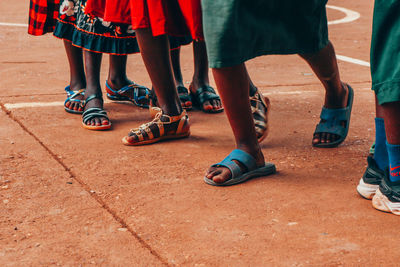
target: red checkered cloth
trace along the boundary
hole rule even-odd
[[[43,35],[49,32],[53,32],[59,13],[59,8],[60,0],[30,0],[29,20],[29,24],[28,33],[32,35]]]

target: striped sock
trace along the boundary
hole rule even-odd
[[[390,170],[389,180],[393,182],[400,181],[400,145],[394,145],[387,143],[387,149],[389,157],[389,161],[390,165],[389,164]]]
[[[384,124],[384,119],[382,118],[375,118],[375,146],[374,159],[378,166],[381,170],[386,170],[384,169],[388,168],[389,162],[387,149],[386,144],[386,136]]]

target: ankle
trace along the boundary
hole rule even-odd
[[[258,143],[258,142],[255,144],[249,144],[251,145],[245,144],[247,145],[242,144],[238,144],[237,147],[239,149],[244,151],[253,156],[257,163],[257,165],[261,166],[264,165],[265,159],[264,161],[264,156]]]
[[[86,88],[86,83],[82,81],[72,81],[71,79],[70,84],[71,91],[72,90],[76,91],[78,90]]]
[[[107,80],[108,85],[114,90],[119,89],[129,84],[131,84],[130,83],[129,79],[125,76],[117,76],[115,77],[109,77]]]
[[[209,82],[208,77],[206,78],[199,78],[199,76],[193,76],[192,81],[190,85],[191,89],[192,87],[195,92],[198,88],[200,88],[205,86],[209,86]]]

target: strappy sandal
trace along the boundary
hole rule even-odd
[[[91,107],[93,108],[89,108],[83,112],[82,117],[82,126],[87,129],[92,130],[106,130],[111,128],[111,123],[107,115],[107,113],[103,108],[95,107]],[[106,125],[98,125],[100,126],[92,125],[87,125],[86,123],[90,120],[97,117],[102,117],[107,119],[109,123]],[[87,103],[94,99],[100,99],[103,103],[103,99],[101,94],[94,94],[89,96],[86,100],[82,101],[81,105],[82,105],[83,109]]]
[[[261,92],[257,89],[256,88],[256,93],[248,99],[250,100],[252,114],[259,143],[263,141],[267,136],[269,132],[268,120],[268,116],[270,111],[270,101],[268,97],[264,97]]]
[[[83,112],[83,110],[75,110],[68,107],[65,105],[69,102],[75,102],[79,104],[80,107],[81,105],[82,100],[78,99],[74,99],[78,96],[81,95],[83,96],[85,91],[85,89],[81,89],[77,91],[74,91],[70,89],[70,85],[69,85],[65,87],[65,90],[67,94],[67,97],[64,103],[64,107],[65,111],[70,113],[77,114],[82,114]]]
[[[186,109],[187,110],[191,110],[192,108],[192,101],[191,97],[187,88],[183,86],[177,86],[177,90],[179,98],[181,102],[182,108]]]
[[[149,107],[150,99],[150,91],[147,87],[133,83],[122,88],[118,90],[113,90],[108,83],[107,79],[106,81],[106,86],[107,98],[114,101],[130,101],[137,106],[144,108],[148,108]],[[140,91],[145,91],[145,95],[140,95]],[[133,90],[133,98],[131,97],[131,93],[128,92],[132,90]],[[143,104],[143,102],[147,103],[148,104]]]
[[[122,142],[126,145],[132,146],[136,146],[150,144],[165,140],[176,139],[184,138],[189,136],[190,132],[189,119],[185,110],[179,115],[175,116],[170,116],[163,114],[161,110],[160,110],[152,121],[148,123],[142,124],[139,128],[133,129],[129,132],[128,136],[123,137]],[[171,125],[176,124],[173,126]]]
[[[220,100],[220,97],[218,96],[213,88],[209,86],[205,86],[198,88],[195,93],[190,92],[190,95],[192,99],[193,106],[194,106],[199,109],[206,113],[219,113],[225,110],[221,107],[222,108],[215,110],[217,109],[205,110],[204,107],[204,103],[207,101],[216,100]]]

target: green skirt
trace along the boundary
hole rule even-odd
[[[327,0],[206,0],[202,0],[203,22],[204,32],[209,58],[210,68],[219,68],[237,65],[258,56],[272,54],[285,54],[314,53],[325,47],[328,43],[327,15],[325,7]]]
[[[400,101],[400,1],[396,0],[375,0],[371,49],[371,65],[372,87],[376,94],[379,104]]]

